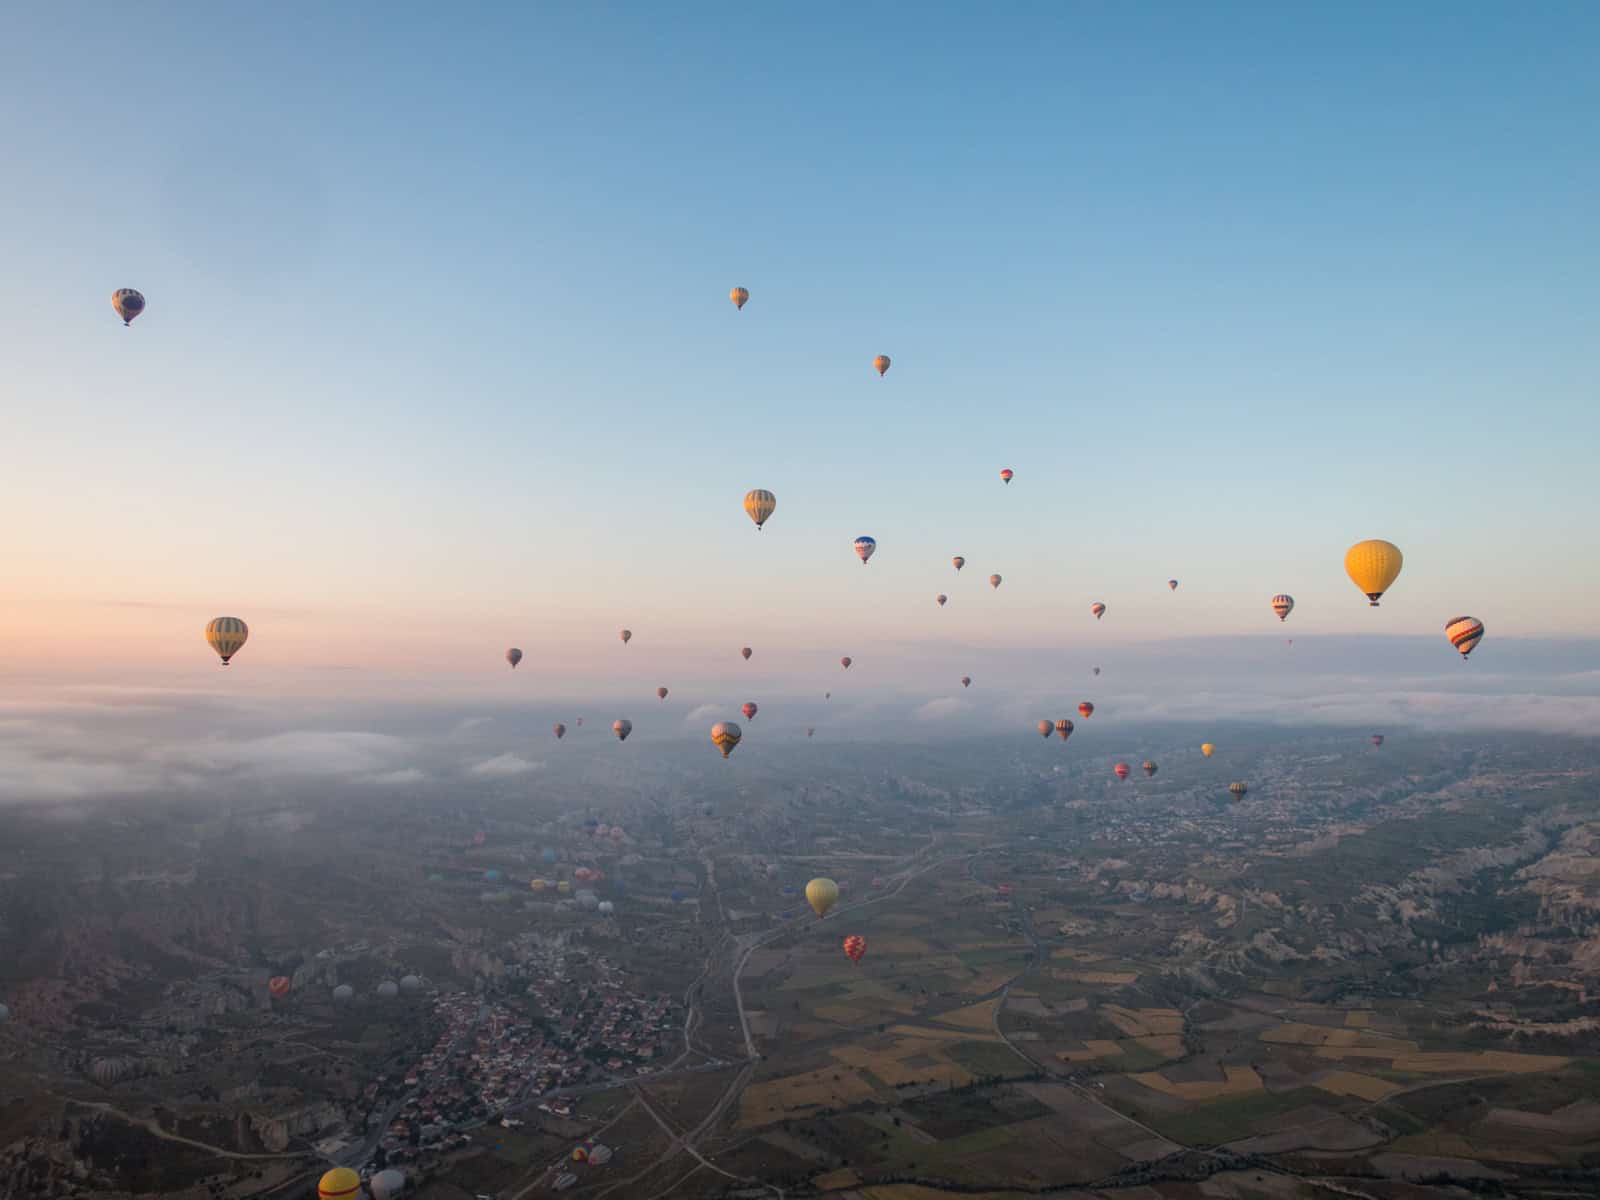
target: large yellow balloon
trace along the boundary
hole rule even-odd
[[[776,502],[775,495],[766,489],[751,489],[744,498],[744,508],[747,514],[754,521],[759,531],[775,510]]]
[[[1203,756],[1209,759],[1214,754],[1215,748],[1214,744],[1208,743],[1203,743],[1200,748]]]
[[[839,889],[837,883],[830,878],[820,877],[812,880],[806,885],[805,898],[819,917],[824,917],[839,898]]]
[[[205,637],[208,643],[220,657],[223,665],[228,665],[232,656],[244,645],[248,637],[248,629],[244,621],[234,617],[218,617],[209,622],[205,628]]]
[[[1359,590],[1366,594],[1372,606],[1378,606],[1380,597],[1393,585],[1403,566],[1403,555],[1399,548],[1390,542],[1379,539],[1370,539],[1355,544],[1347,550],[1344,562],[1346,572]]]
[[[348,1168],[340,1167],[326,1172],[319,1181],[318,1190],[319,1200],[358,1200],[361,1189],[361,1181],[356,1172]]]

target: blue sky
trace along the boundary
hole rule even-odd
[[[1535,6],[1197,5],[478,6],[461,13],[424,5],[20,9],[0,16],[4,389],[12,461],[0,476],[12,568],[0,584],[0,629],[22,658],[101,654],[85,627],[117,637],[120,670],[184,660],[208,669],[197,628],[220,611],[252,621],[249,661],[354,665],[397,643],[440,672],[519,644],[577,678],[609,672],[622,624],[671,671],[726,641],[858,655],[890,640],[961,647],[1278,632],[1266,599],[1292,591],[1300,633],[1437,633],[1446,617],[1472,612],[1498,637],[1600,634],[1594,537],[1597,368],[1600,8],[1554,3]],[[1402,545],[1408,568],[1378,616],[1342,576],[1343,548],[1374,535]],[[752,485],[778,493],[777,516],[757,535],[738,507]],[[143,289],[151,308],[125,332],[107,303],[116,286]],[[866,570],[849,551],[858,532],[880,539]],[[742,314],[725,297],[735,283],[753,292]]]

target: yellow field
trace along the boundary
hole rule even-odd
[[[848,1188],[853,1187],[860,1182],[860,1176],[848,1167],[818,1175],[811,1183],[819,1190],[824,1191]]]
[[[953,1026],[959,1028],[992,1033],[994,1022],[994,1014],[1001,1000],[996,998],[954,1010],[933,1018],[941,1024]]]
[[[1181,1058],[1186,1053],[1181,1036],[1173,1034],[1163,1034],[1129,1039],[1137,1045],[1168,1058]]]
[[[1495,1160],[1540,1165],[1554,1165],[1561,1161],[1559,1156],[1534,1147],[1503,1146],[1495,1145],[1491,1153],[1485,1145],[1472,1143],[1459,1134],[1440,1130],[1433,1130],[1396,1139],[1391,1148],[1398,1153],[1457,1158],[1482,1161],[1486,1156]]]
[[[1134,972],[1077,971],[1052,969],[1050,973],[1052,977],[1072,982],[1118,986],[1127,986],[1137,981],[1139,975]]]
[[[1011,1200],[1022,1197],[1025,1193],[1009,1192],[957,1193],[917,1184],[901,1183],[875,1186],[862,1189],[860,1194],[868,1200],[958,1200]]]
[[[1052,959],[1065,959],[1088,964],[1103,961],[1109,956],[1102,953],[1065,948],[1053,951],[1051,955]]]
[[[1172,1035],[1181,1034],[1183,1027],[1183,1017],[1177,1010],[1150,1008],[1135,1010],[1112,1004],[1103,1004],[1097,1011],[1128,1037],[1143,1038],[1159,1035]]]
[[[1365,1028],[1370,1024],[1371,1013],[1363,1011],[1353,1011],[1346,1014],[1345,1023],[1348,1027]]]
[[[820,1005],[814,1009],[814,1015],[823,1020],[837,1024],[849,1026],[866,1025],[872,1022],[877,1015],[875,1011],[863,1009],[841,1004]]]
[[[1514,1053],[1501,1051],[1483,1051],[1479,1052],[1444,1052],[1418,1053],[1396,1058],[1393,1064],[1397,1070],[1425,1073],[1475,1072],[1526,1073],[1558,1069],[1572,1061],[1566,1057]]]
[[[1335,1095],[1352,1096],[1369,1101],[1381,1100],[1398,1090],[1398,1085],[1375,1077],[1339,1070],[1330,1074],[1314,1085]]]
[[[1416,1042],[1391,1037],[1365,1029],[1317,1026],[1298,1022],[1289,1022],[1261,1032],[1258,1040],[1270,1043],[1317,1047],[1319,1054],[1325,1057],[1388,1057],[1417,1052]]]
[[[1225,1081],[1207,1081],[1176,1082],[1169,1080],[1159,1072],[1147,1072],[1129,1075],[1131,1079],[1160,1092],[1183,1100],[1197,1102],[1261,1090],[1263,1086],[1261,1079],[1251,1067],[1224,1066]]]
[[[754,1127],[780,1119],[796,1110],[812,1107],[828,1107],[839,1108],[867,1101],[875,1095],[873,1089],[854,1072],[824,1068],[750,1085],[740,1097],[740,1126]]]
[[[1101,1058],[1121,1056],[1124,1052],[1121,1046],[1115,1041],[1094,1039],[1085,1041],[1083,1050],[1067,1050],[1058,1052],[1057,1057],[1068,1062],[1076,1062],[1091,1061]]]

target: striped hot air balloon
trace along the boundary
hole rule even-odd
[[[730,292],[730,299],[738,310],[742,310],[743,306],[748,302],[749,296],[749,291],[745,287],[739,286],[734,286]]]
[[[726,760],[739,743],[742,737],[742,732],[738,724],[731,722],[720,722],[712,726],[710,733],[711,739]]]
[[[1445,634],[1453,646],[1458,650],[1464,662],[1482,639],[1485,631],[1482,622],[1470,616],[1458,616],[1450,619],[1445,626]]]
[[[231,658],[241,649],[248,639],[249,633],[246,623],[235,617],[219,617],[209,621],[205,628],[206,641],[219,656],[223,666],[229,665]]]
[[[1230,784],[1229,791],[1236,799],[1242,799],[1248,792],[1248,786],[1242,782],[1235,782]]]
[[[1058,719],[1054,725],[1055,731],[1060,740],[1065,741],[1069,738],[1074,731],[1075,727],[1073,722],[1069,719]]]
[[[852,934],[843,939],[842,946],[844,953],[853,963],[858,964],[866,952],[867,944],[866,940],[862,935]]]
[[[759,531],[775,510],[776,500],[772,492],[759,488],[748,491],[744,499],[744,509]]]
[[[854,540],[853,549],[864,566],[876,551],[876,542],[872,536],[860,535]]]
[[[1270,603],[1272,611],[1277,615],[1281,622],[1285,620],[1295,606],[1294,598],[1286,594],[1278,594],[1273,597]]]
[[[122,318],[126,327],[143,312],[146,306],[145,297],[138,291],[131,288],[121,288],[113,292],[112,303],[117,315]]]

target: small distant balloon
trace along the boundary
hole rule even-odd
[[[1082,718],[1087,719],[1095,712],[1095,705],[1091,702],[1085,701],[1078,704],[1078,710]]]
[[[1241,798],[1247,794],[1249,789],[1246,784],[1239,782],[1235,782],[1229,785],[1229,791],[1236,799]]]
[[[858,934],[852,934],[843,939],[842,946],[844,954],[854,963],[858,964],[866,952],[867,944],[865,937]]]
[[[1295,606],[1295,602],[1292,596],[1280,593],[1272,598],[1270,603],[1272,611],[1278,616],[1280,622],[1285,621]]]
[[[970,676],[962,676],[960,681],[964,689],[970,687],[972,680]]]
[[[855,539],[853,545],[854,550],[864,566],[876,551],[876,540],[870,536],[862,535]]]
[[[523,653],[521,649],[513,647],[507,650],[505,654],[506,660],[514,670],[523,658]]]
[[[633,727],[631,721],[626,719],[618,719],[614,723],[612,728],[619,741],[625,741],[631,732]]]
[[[752,701],[746,702],[741,706],[741,711],[747,720],[753,720],[759,711],[758,705]]]
[[[952,558],[952,563],[958,574],[965,564],[965,557],[957,555]]]
[[[1042,719],[1037,724],[1036,728],[1042,737],[1048,738],[1054,730],[1054,723],[1047,719]]]
[[[209,621],[205,628],[205,637],[207,641],[220,658],[223,666],[229,665],[231,659],[247,641],[249,633],[246,623],[236,617],[219,617]]]
[[[1147,777],[1153,777],[1159,769],[1157,764],[1153,761],[1149,760],[1145,760],[1141,765],[1142,769]]]
[[[805,898],[819,918],[824,917],[839,899],[840,891],[838,884],[830,878],[819,877],[811,880],[805,887]]]
[[[1096,602],[1091,605],[1091,611],[1097,620],[1102,618],[1106,610],[1106,606],[1102,603]]]
[[[1012,480],[1014,476],[1013,470],[1009,468],[1005,468],[1000,471],[1000,476],[1004,484],[1009,484]]]
[[[814,736],[815,731],[814,727],[807,727],[807,737],[810,738]]]
[[[1057,719],[1054,725],[1054,729],[1059,739],[1065,741],[1071,736],[1075,728],[1074,723],[1069,719]]]
[[[1371,744],[1375,747],[1381,747],[1384,743],[1385,737],[1381,734],[1373,734],[1370,738]]]
[[[1450,619],[1445,626],[1445,634],[1450,642],[1459,652],[1464,662],[1482,639],[1485,631],[1483,623],[1477,619],[1469,616],[1458,616]]]
[[[753,649],[747,645],[741,648],[740,653],[743,659],[747,661],[750,659],[753,653]]]
[[[1215,751],[1215,745],[1209,742],[1201,744],[1200,748],[1202,755],[1206,758],[1212,757]]]
[[[741,310],[748,301],[749,297],[749,290],[741,286],[734,286],[730,292],[730,299],[737,309]]]
[[[993,589],[998,589],[1002,581],[1002,576],[998,574],[992,574],[988,577],[988,581]]]
[[[1168,581],[1169,590],[1176,591],[1179,585],[1179,581],[1175,579],[1169,579]]]
[[[669,693],[669,689],[665,686],[661,686],[656,689],[656,693],[659,699],[662,700],[666,699]]]
[[[115,312],[123,320],[126,327],[143,312],[146,306],[145,298],[139,291],[129,288],[121,288],[113,292],[112,301]]]
[[[774,494],[766,489],[751,489],[744,498],[744,509],[759,531],[775,510],[776,502]]]
[[[890,358],[886,355],[879,354],[874,358],[873,363],[874,368],[881,377],[885,375],[891,364]]]
[[[841,667],[848,670],[852,664],[853,660],[850,656],[845,656],[840,659]]]
[[[631,630],[625,628],[619,631],[619,637],[623,644],[629,643],[633,635]]]
[[[942,608],[946,605],[948,599],[946,594],[941,593],[936,595],[936,602],[938,606]]]
[[[1125,780],[1128,776],[1130,772],[1129,765],[1125,762],[1117,762],[1113,768],[1113,772],[1119,780]]]

